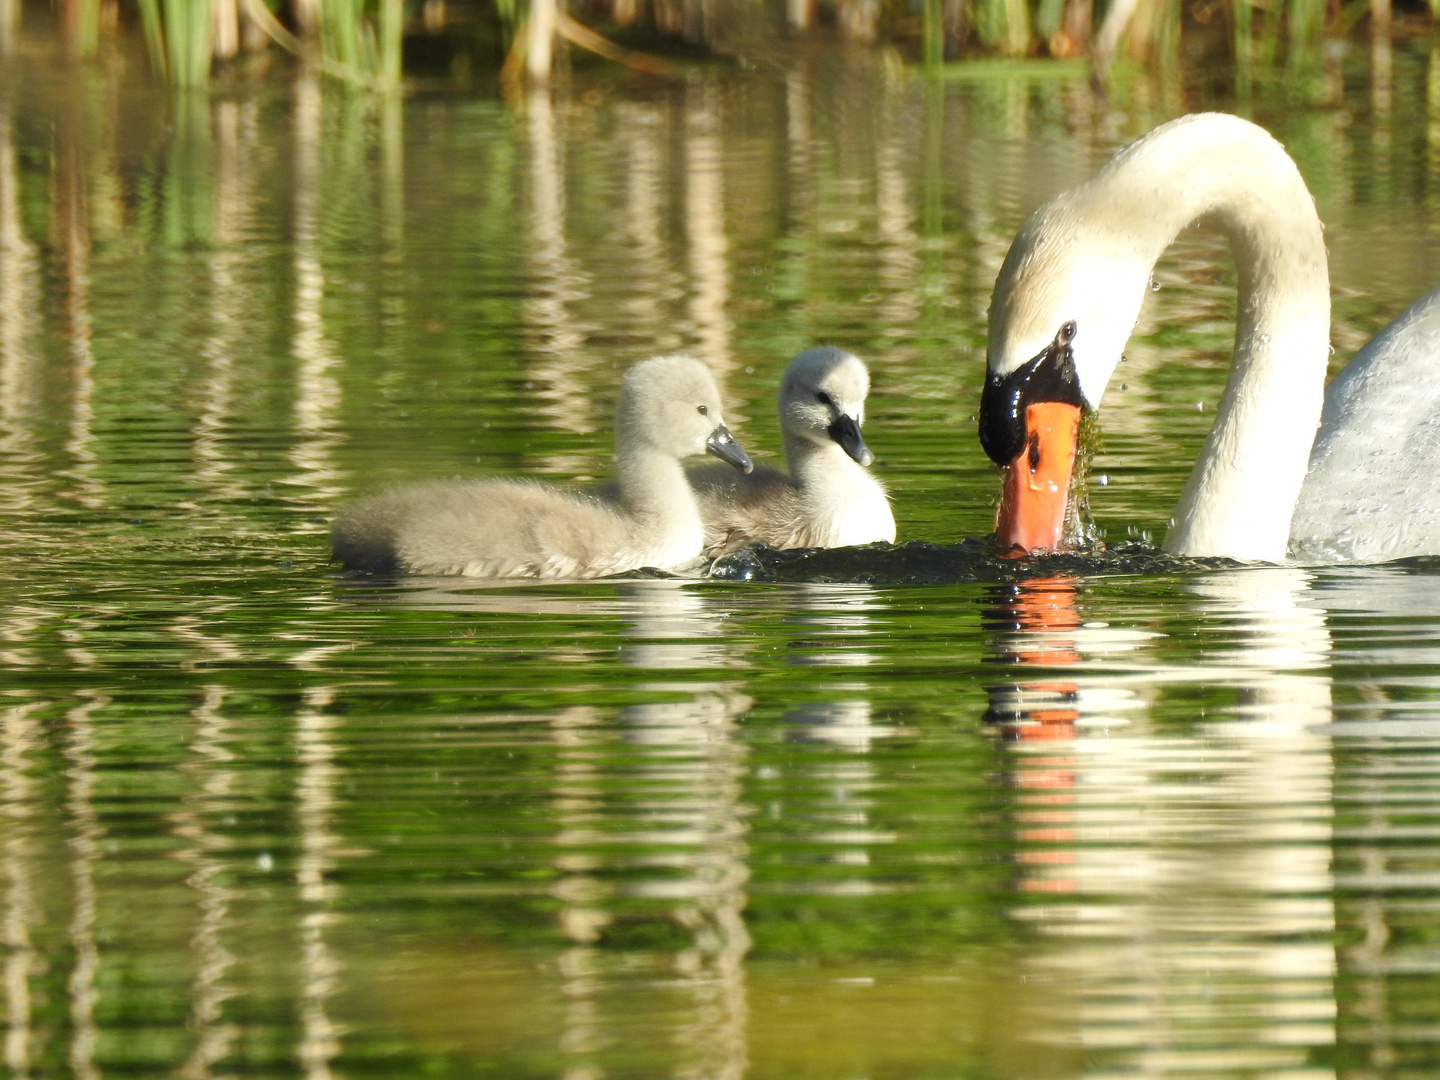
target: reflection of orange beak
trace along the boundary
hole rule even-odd
[[[1007,467],[1002,482],[1001,502],[996,517],[997,547],[1002,554],[1019,554],[1042,550],[1059,550],[1062,543],[1070,484],[1076,452],[1080,411],[1076,406],[1058,402],[1043,402],[1025,406],[1025,443],[1020,452]]]

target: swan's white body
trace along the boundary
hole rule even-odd
[[[1327,389],[1320,427],[1291,526],[1292,556],[1308,562],[1371,563],[1415,555],[1440,554],[1440,320],[1440,288],[1418,300],[1360,349]]]
[[[694,495],[679,459],[715,450],[716,442],[728,443],[726,460],[748,468],[749,463],[724,428],[718,391],[707,367],[688,357],[660,357],[636,365],[627,372],[617,406],[616,437],[619,478],[614,497],[564,490],[527,480],[436,481],[404,486],[370,497],[342,513],[331,528],[334,557],[351,570],[479,577],[590,578],[646,567],[675,568],[699,559],[705,532]]]
[[[802,352],[786,369],[778,394],[777,405],[788,472],[762,466],[748,474],[706,464],[689,469],[706,527],[705,554],[712,557],[761,541],[776,549],[849,546],[896,539],[895,521],[883,486],[829,431],[840,417],[849,417],[857,443],[869,387],[868,369],[856,356],[835,348],[821,347]],[[866,462],[872,458],[859,442]]]

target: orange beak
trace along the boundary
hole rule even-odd
[[[1080,411],[1076,406],[1058,402],[1043,402],[1025,406],[1025,445],[1006,468],[1002,482],[1001,502],[996,516],[997,547],[1002,554],[1017,555],[1043,550],[1059,550],[1062,544],[1070,485],[1076,453]]]

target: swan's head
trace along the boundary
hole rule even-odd
[[[1065,322],[1049,344],[1029,362],[1002,376],[988,371],[983,391],[979,421],[980,441],[988,456],[1005,470],[1001,500],[996,517],[997,544],[1002,552],[1056,550],[1062,547],[1083,400],[1074,368],[1073,345],[1077,329],[1073,322]]]
[[[686,356],[656,357],[634,365],[626,372],[617,405],[617,434],[620,440],[647,445],[676,458],[710,453],[748,474],[754,465],[724,424],[719,390],[709,369],[702,362]]]
[[[1029,363],[1046,350],[1067,323],[1074,324],[1069,355],[1084,404],[1097,409],[1137,319],[1159,251],[1148,222],[1136,220],[1137,208],[1092,182],[1055,198],[1035,211],[1019,230],[996,279],[988,317],[987,368],[990,375],[1006,376]]]
[[[830,347],[818,347],[806,351],[794,359],[783,376],[778,396],[778,408],[782,429],[786,436],[822,446],[838,445],[850,458],[867,467],[875,459],[860,434],[869,387],[868,371],[862,361],[848,352]]]
[[[990,308],[986,379],[979,418],[980,438],[987,455],[1006,471],[996,525],[1000,550],[1056,550],[1062,546],[1081,409],[1097,407],[1137,318],[1156,252],[1136,234],[1132,210],[1118,202],[1112,206],[1083,186],[1058,197],[1032,214],[1016,237],[997,278]]]

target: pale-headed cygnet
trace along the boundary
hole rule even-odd
[[[788,473],[762,466],[745,475],[703,466],[689,470],[706,526],[705,554],[712,557],[760,541],[774,548],[835,547],[894,540],[897,529],[884,487],[864,468],[875,459],[860,434],[869,387],[868,369],[855,355],[833,347],[816,347],[801,354],[787,367],[778,392],[778,410]]]
[[[348,509],[332,525],[333,556],[349,570],[482,577],[590,578],[646,567],[675,568],[700,558],[704,531],[695,497],[679,459],[710,452],[737,469],[749,471],[752,463],[723,423],[720,394],[707,366],[683,355],[641,361],[625,374],[616,409],[616,452],[618,480],[615,497],[562,489],[530,480],[451,480],[410,485],[383,492]]]

